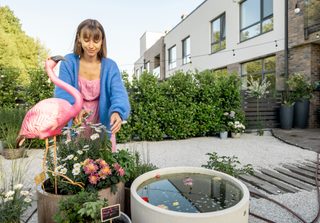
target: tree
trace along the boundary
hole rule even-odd
[[[44,63],[45,59],[49,56],[50,50],[43,45],[39,39],[35,39],[26,35],[24,31],[22,30],[20,20],[16,17],[15,17],[13,12],[8,6],[0,7],[0,68],[5,69],[12,68],[20,70],[20,78],[23,83],[28,83],[28,78],[27,69],[31,68],[44,67]]]

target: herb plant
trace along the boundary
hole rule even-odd
[[[207,169],[211,169],[225,173],[230,175],[236,178],[239,178],[239,175],[248,173],[252,175],[253,175],[253,169],[251,164],[244,165],[243,168],[237,168],[237,164],[241,164],[237,157],[236,156],[230,157],[225,156],[219,157],[216,152],[212,152],[214,153],[208,153],[205,155],[210,155],[209,160],[206,165],[201,166]]]

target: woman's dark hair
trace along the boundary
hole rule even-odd
[[[81,44],[78,40],[78,34],[80,37],[82,33],[84,35],[88,35],[89,39],[92,35],[95,40],[100,40],[101,37],[102,39],[102,43],[100,51],[98,52],[98,56],[101,58],[106,58],[107,56],[106,38],[104,30],[101,24],[96,20],[90,19],[86,19],[88,20],[84,20],[78,27],[77,30],[77,34],[75,39],[74,48],[74,53],[79,56],[83,56],[83,52],[84,52]]]

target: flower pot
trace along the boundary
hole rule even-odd
[[[228,131],[224,131],[226,132],[220,132],[220,139],[227,139],[228,135]]]
[[[122,211],[120,217],[117,218],[112,221],[113,222],[129,223],[132,223],[131,219],[124,213]]]
[[[130,195],[131,197],[130,187],[125,187],[125,213],[130,219],[131,217],[131,202]]]
[[[236,133],[232,132],[231,135],[232,138],[240,138],[241,134],[242,133]]]
[[[292,128],[293,124],[294,111],[294,107],[293,105],[291,106],[281,105],[280,108],[280,120],[281,128],[286,130],[290,130]]]
[[[294,116],[293,127],[295,128],[299,128],[303,129],[307,127],[309,114],[309,105],[310,103],[308,98],[305,98],[301,100],[303,101],[297,101],[294,106]]]
[[[58,205],[58,203],[61,198],[67,198],[65,197],[75,196],[73,195],[57,195],[45,192],[42,188],[42,184],[40,183],[37,187],[37,192],[36,190],[37,198],[38,221],[38,223],[54,223],[53,216],[58,210],[59,203]],[[111,192],[111,188],[110,187],[108,188],[102,189],[98,191],[98,192],[102,201],[105,197],[108,201],[107,202],[109,206],[117,204],[120,204],[120,209],[123,213],[124,211],[124,206],[125,208],[124,202],[125,198],[124,183],[120,182],[116,184],[118,187],[118,191],[115,195]],[[48,178],[42,182],[45,184],[45,185],[49,183],[50,179]]]
[[[3,155],[5,158],[6,159],[10,159],[8,160],[14,159],[18,159],[23,157],[25,152],[25,147],[22,147],[18,149],[13,149],[3,148]]]

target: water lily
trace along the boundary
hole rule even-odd
[[[168,210],[168,207],[166,205],[160,204],[162,205],[158,205],[158,207],[164,209]]]

